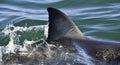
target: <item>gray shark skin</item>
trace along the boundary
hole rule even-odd
[[[87,54],[96,59],[98,59],[102,61],[106,61],[110,64],[105,64],[108,65],[119,65],[120,61],[120,43],[116,42],[101,41],[93,40],[86,38],[78,28],[69,17],[59,10],[55,8],[49,7],[47,8],[49,15],[49,26],[48,35],[47,42],[52,44],[56,44],[57,46],[57,44],[62,45],[67,48],[74,48],[73,42],[74,44],[74,42],[81,47],[87,52]],[[72,50],[70,51],[75,51],[76,53],[76,50]]]

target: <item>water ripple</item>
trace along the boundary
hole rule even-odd
[[[14,2],[22,2],[20,1],[24,2],[28,2],[38,4],[46,4],[59,2],[64,1],[62,0],[23,0],[17,1],[19,0],[14,0]]]
[[[22,8],[18,6],[9,5],[1,4],[0,5],[0,9],[1,9],[0,13],[5,15],[8,16],[18,16],[25,17],[29,18],[36,19],[46,20],[48,16],[47,15],[47,11],[45,10],[39,10],[41,9],[36,10],[29,8]]]
[[[99,18],[102,18],[113,19],[120,16],[120,12],[117,10],[120,10],[119,6],[118,8],[119,4],[115,5],[111,4],[113,5],[105,6],[101,6],[91,7],[77,8],[73,8],[71,11],[71,8],[66,8],[68,9],[64,8],[61,10],[65,11],[69,16],[76,17],[77,17],[84,20],[85,19]],[[74,14],[73,15],[73,13],[74,13]],[[81,17],[83,18],[80,18]],[[119,19],[119,18],[118,17],[118,19]]]

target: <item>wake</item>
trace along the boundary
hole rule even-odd
[[[78,52],[79,50],[79,53],[72,53],[67,49],[60,45],[55,45],[47,43],[44,39],[33,41],[29,41],[25,39],[22,46],[21,44],[20,46],[19,41],[19,36],[16,32],[32,31],[44,31],[44,35],[47,36],[47,27],[48,29],[47,25],[34,26],[28,27],[22,27],[11,25],[7,25],[2,31],[2,32],[5,36],[8,35],[10,39],[9,43],[5,46],[1,46],[0,49],[1,54],[0,55],[0,64],[3,65],[95,65],[92,60],[92,58],[88,56],[82,48],[76,46]]]

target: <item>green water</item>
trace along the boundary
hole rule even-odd
[[[8,44],[10,44],[8,47],[8,51],[10,50],[15,51],[14,46],[12,43],[18,44],[24,46],[23,44],[24,44],[26,40],[31,42],[32,41],[37,41],[42,39],[45,40],[47,39],[45,32],[46,32],[45,27],[48,23],[48,15],[47,8],[49,7],[53,7],[58,9],[62,11],[70,17],[83,33],[85,36],[91,39],[99,40],[104,41],[109,41],[120,42],[120,0],[0,0],[0,53],[1,51],[0,58],[0,64],[4,62],[3,57],[5,55],[8,60],[8,64],[9,62],[9,55],[11,53],[8,53],[8,56],[7,56],[2,53],[6,53],[3,51],[7,51],[6,48],[2,49],[2,47]],[[40,65],[46,65],[46,64],[50,65],[79,65],[82,63],[86,65],[95,65],[95,64],[92,60],[97,60],[93,58],[92,59],[85,53],[86,51],[82,49],[78,46],[75,46],[78,52],[80,52],[80,53],[74,56],[69,58],[69,53],[60,53],[60,55],[63,54],[62,56],[65,56],[64,60],[60,60],[61,56],[57,58],[52,60],[42,61],[41,63],[41,60],[43,60],[45,60],[38,57],[38,56],[42,54],[45,56],[45,55],[43,52],[37,55],[38,58],[34,58],[36,59],[34,60],[41,59],[40,61],[39,61],[35,62]],[[34,52],[37,53],[37,51],[41,51],[39,52],[46,50],[46,48],[45,49],[37,48],[40,49],[36,51],[32,50],[31,51],[29,54],[33,53],[34,56]],[[53,52],[47,51],[46,52],[46,54],[49,56],[53,58],[50,54],[54,52],[52,51]],[[29,63],[33,65],[34,63],[30,58],[30,62],[28,58],[28,61],[24,63]],[[10,60],[11,61],[14,63],[14,61],[19,61],[13,58],[13,60]],[[42,48],[46,47],[44,45],[43,44]],[[16,51],[16,56],[18,56],[18,54]],[[23,61],[27,59],[22,58]],[[20,48],[16,46],[18,50]],[[47,49],[49,49],[50,51],[49,45]],[[64,51],[62,48],[60,49],[63,51]],[[59,55],[58,51],[57,54]],[[30,48],[31,50],[31,45]],[[24,49],[23,52],[25,51]],[[54,61],[52,62],[49,61]],[[35,56],[36,57],[36,53]]]
[[[61,10],[69,16],[75,23],[78,26],[85,36],[89,37],[93,39],[101,40],[114,41],[120,41],[120,1],[118,0],[89,0],[91,1],[85,0],[54,0],[56,1],[48,0],[43,1],[31,0],[19,0],[21,1],[15,0],[1,0],[0,3],[0,29],[3,30],[6,26],[6,25],[10,24],[14,24],[16,26],[24,26],[22,27],[28,26],[26,27],[33,26],[42,25],[46,25],[48,21],[48,14],[46,9],[48,8],[46,7],[53,7],[57,8]],[[46,39],[45,38],[42,31],[34,32],[36,31],[33,31],[29,32],[19,32],[17,33],[21,35],[19,43],[21,44],[25,39],[30,40],[38,40],[42,38]],[[5,45],[9,43],[9,36],[4,36],[1,32],[0,35],[0,45]]]

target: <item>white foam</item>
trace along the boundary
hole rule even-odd
[[[15,51],[17,47],[17,45],[15,43],[17,39],[16,38],[20,39],[17,37],[17,33],[15,33],[19,31],[20,32],[27,31],[31,31],[32,30],[37,31],[42,30],[40,31],[46,31],[47,29],[46,30],[47,26],[45,25],[33,26],[27,27],[23,27],[15,26],[12,24],[10,24],[6,26],[2,31],[3,34],[4,32],[4,35],[8,35],[10,38],[10,40],[7,46],[6,47],[6,51],[4,52],[9,53],[15,53]],[[33,41],[27,42],[29,41],[24,41],[27,43],[33,43]],[[47,35],[47,32],[44,33]],[[44,29],[45,27],[45,30]]]
[[[67,62],[66,65],[71,65],[75,63],[73,62],[69,62],[69,60],[73,61],[74,60],[75,62],[78,61],[81,63],[89,65],[93,65],[91,61],[90,62],[90,58],[84,51],[84,50],[76,45],[75,45],[77,49],[79,52],[79,54],[78,55],[69,53],[69,51],[62,46],[57,46],[52,44],[48,44],[46,41],[40,42],[39,43],[41,44],[35,44],[34,46],[34,42],[39,42],[37,41],[32,41],[24,40],[23,45],[24,46],[20,45],[19,44],[19,37],[16,32],[31,31],[40,31],[38,30],[44,31],[44,34],[47,38],[48,34],[48,25],[34,26],[26,27],[22,27],[11,25],[7,25],[2,31],[3,34],[4,32],[4,35],[8,35],[10,38],[10,40],[7,46],[0,47],[0,62],[4,62],[8,59],[10,59],[7,63],[11,65],[21,65],[15,62],[19,62],[15,59],[18,59],[18,57],[23,59],[24,60],[20,62],[26,61],[27,64],[22,63],[24,64],[22,65],[30,65],[30,63],[34,63],[34,59],[36,62],[36,60],[40,62],[35,64],[39,65],[37,64],[42,65],[46,65],[46,63],[52,64],[53,65],[57,65],[57,64],[63,65],[64,63],[62,64],[61,61]],[[16,42],[17,40],[17,44],[15,44]],[[3,59],[4,58],[6,59]]]

